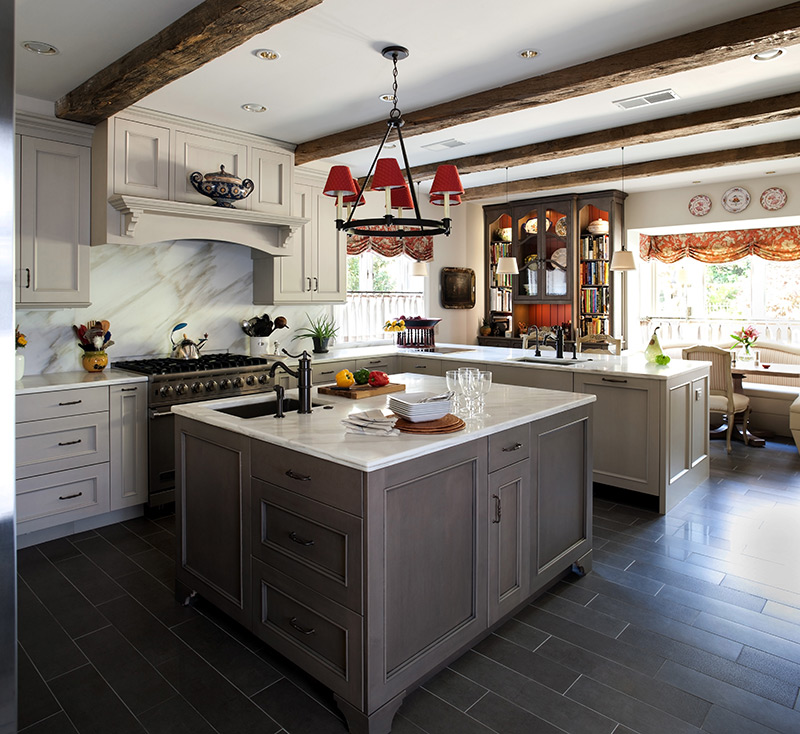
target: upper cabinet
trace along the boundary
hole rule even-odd
[[[274,258],[253,252],[253,303],[258,304],[301,303],[344,303],[346,299],[346,238],[339,235],[335,227],[332,200],[322,194],[322,184],[296,183],[294,194],[294,213],[309,221],[293,236],[294,253],[291,257]]]
[[[288,256],[291,251],[287,241],[305,222],[292,214],[293,152],[283,144],[256,136],[133,107],[97,125],[93,144],[92,191],[93,202],[91,244],[147,244],[178,239],[196,239],[224,241],[245,245],[278,256]],[[189,180],[193,172],[204,174],[218,172],[221,166],[233,176],[254,181],[254,191],[232,207],[216,206],[209,198],[198,193]]]
[[[85,307],[90,305],[89,281],[90,271],[89,255],[90,219],[91,127],[61,122],[20,113],[17,119],[16,133],[16,208],[16,300],[19,305],[29,308]]]

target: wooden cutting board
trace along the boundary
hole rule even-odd
[[[356,385],[346,388],[331,386],[321,386],[317,388],[318,394],[331,395],[353,399],[362,399],[405,390],[405,385],[397,383],[391,383],[380,387],[374,387],[367,385]]]

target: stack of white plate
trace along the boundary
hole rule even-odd
[[[450,399],[441,399],[428,402],[423,402],[438,395],[432,392],[419,392],[417,393],[404,393],[400,396],[392,395],[389,399],[389,408],[398,416],[415,423],[436,420],[443,417],[449,413],[452,407]]]

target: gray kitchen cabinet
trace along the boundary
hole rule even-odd
[[[88,143],[78,144],[60,139],[47,139],[23,132],[16,136],[18,160],[17,216],[16,247],[17,303],[27,308],[82,307],[90,305],[89,281],[90,277],[89,245],[90,241],[90,200],[91,150]],[[16,130],[58,136],[58,130],[40,130],[24,116]],[[80,135],[70,135],[69,139],[80,139]]]
[[[407,372],[442,376],[442,361],[437,359],[433,359],[420,355],[400,354],[397,359],[399,372]]]
[[[115,510],[145,503],[148,498],[147,453],[147,382],[138,384],[116,385],[109,386],[110,408],[110,459],[111,479],[110,510]]]
[[[286,257],[275,257],[253,252],[253,304],[326,303],[344,303],[346,299],[346,238],[338,234],[334,222],[334,212],[331,200],[322,193],[322,186],[296,182],[294,189],[293,215],[309,219],[292,237],[290,243],[294,250],[293,255]]]
[[[431,672],[472,645],[575,564],[590,568],[591,467],[588,407],[582,407],[369,473],[179,416],[175,417],[179,446],[177,507],[179,543],[177,590],[181,596],[194,589],[332,690],[352,733],[386,734],[405,695]]]
[[[493,382],[556,390],[573,391],[573,373],[568,370],[555,368],[551,369],[540,367],[501,365],[490,365],[482,365],[481,369],[487,369],[493,373]]]
[[[323,385],[335,382],[335,375],[342,369],[346,368],[350,363],[344,360],[327,360],[319,362],[312,362],[312,385]]]
[[[370,371],[381,371],[390,374],[398,371],[398,358],[394,356],[390,356],[361,358],[356,360],[354,369],[366,369]]]

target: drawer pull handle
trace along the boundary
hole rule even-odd
[[[301,625],[296,621],[296,616],[290,619],[289,623],[292,627],[300,632],[305,635],[310,635],[315,633],[315,628],[306,628]]]
[[[308,540],[303,538],[299,536],[293,531],[288,533],[290,539],[295,542],[306,547],[312,546],[316,543],[312,540]]]
[[[376,365],[380,365],[382,362],[379,360],[373,360],[368,362],[370,363],[368,364]]]
[[[79,400],[70,401],[64,402],[59,402],[58,405],[61,406],[75,405],[79,404],[83,401],[79,399]]]
[[[27,276],[25,288],[27,289],[31,287],[31,269],[29,268],[25,268],[26,274]]]
[[[334,374],[334,370],[326,370],[328,371],[323,371],[319,374],[323,375],[327,375]]]
[[[312,477],[305,475],[299,474],[291,470],[287,470],[285,475],[291,478],[300,481],[310,481]]]
[[[511,452],[516,451],[522,448],[523,448],[523,444],[518,442],[513,445],[513,446],[501,448],[503,452]]]
[[[137,387],[131,387],[129,388],[121,388],[121,392],[131,391],[135,391],[139,388]]]
[[[82,442],[82,439],[76,439],[78,440],[74,440],[65,442],[60,442],[59,441],[58,446],[66,446],[78,444]]]
[[[75,498],[80,497],[83,493],[84,492],[80,492],[73,494],[59,497],[59,500],[66,500]]]
[[[495,501],[495,516],[491,523],[495,524],[499,524],[501,521],[501,498],[497,495],[491,495]]]
[[[602,381],[616,383],[627,383],[627,379],[618,379],[602,377]]]

